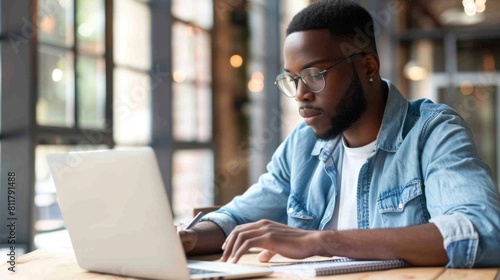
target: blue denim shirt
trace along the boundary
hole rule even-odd
[[[479,159],[471,132],[462,118],[451,108],[442,104],[435,104],[426,99],[408,101],[389,81],[385,81],[390,88],[380,132],[374,153],[360,169],[357,194],[357,221],[359,229],[403,227],[431,222],[437,226],[442,235],[449,260],[447,267],[500,266],[500,197],[487,165]],[[278,148],[267,167],[268,171],[242,195],[236,197],[219,211],[206,215],[204,219],[217,223],[227,235],[238,225],[263,219],[269,219],[303,229],[322,230],[332,218],[337,201],[343,151],[341,136],[329,141],[319,140],[310,128],[302,122]]]

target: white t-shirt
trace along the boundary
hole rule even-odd
[[[367,159],[371,156],[374,151],[377,140],[374,141],[364,146],[355,148],[349,148],[346,144],[344,139],[341,140],[344,147],[344,151],[342,169],[339,200],[337,201],[338,205],[337,209],[332,220],[327,227],[330,229],[344,230],[357,228],[357,194],[358,178],[361,167],[366,163]]]

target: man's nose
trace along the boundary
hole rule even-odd
[[[313,99],[314,97],[314,93],[309,90],[304,84],[301,79],[298,83],[297,86],[297,95],[295,96],[295,100],[298,101],[309,101]]]

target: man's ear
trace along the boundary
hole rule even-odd
[[[364,69],[367,80],[371,79],[369,78],[375,79],[376,75],[377,77],[379,73],[380,64],[378,55],[374,53],[370,52],[371,53],[366,53],[363,58],[364,64]]]

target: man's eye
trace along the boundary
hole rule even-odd
[[[310,72],[312,73],[308,73],[302,77],[304,78],[302,79],[306,79],[312,81],[316,81],[322,79],[322,77],[321,73],[317,72]]]

